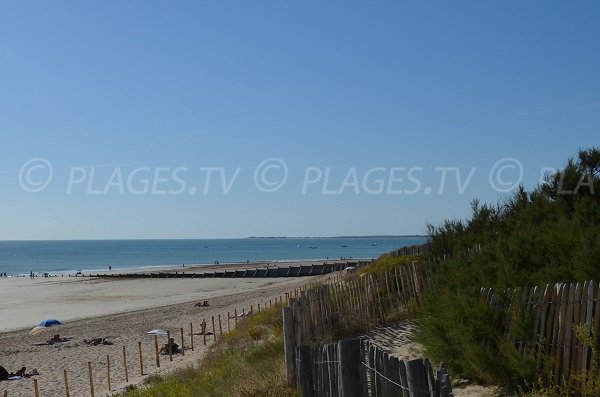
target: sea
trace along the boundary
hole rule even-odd
[[[65,273],[77,271],[106,271],[110,265],[113,270],[147,268],[167,266],[237,263],[268,261],[300,261],[325,259],[376,258],[382,254],[405,246],[424,243],[427,238],[416,236],[380,237],[283,238],[204,239],[123,240],[24,241],[0,241],[0,272],[12,276],[34,273]]]

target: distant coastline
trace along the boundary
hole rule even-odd
[[[104,241],[179,241],[220,240],[237,240],[260,239],[345,239],[378,238],[427,238],[427,235],[417,234],[407,234],[405,235],[351,235],[329,236],[251,236],[243,237],[221,238],[123,238],[111,239],[107,238],[89,239],[0,239],[0,242],[69,242]]]
[[[427,235],[412,234],[408,235],[352,235],[330,236],[251,236],[245,238],[247,239],[352,239],[375,238],[427,238]]]

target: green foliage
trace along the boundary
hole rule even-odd
[[[359,272],[359,274],[374,273],[381,272],[392,269],[396,267],[405,265],[409,264],[413,261],[418,261],[422,259],[421,255],[394,256],[388,254],[384,254],[369,265],[363,268]]]
[[[531,354],[519,352],[514,341],[531,340],[529,318],[521,312],[518,318],[500,319],[498,313],[479,301],[479,287],[492,287],[502,297],[502,291],[515,287],[550,284],[561,281],[594,279],[600,272],[600,149],[592,149],[579,152],[578,160],[569,160],[564,170],[547,177],[546,181],[532,192],[527,192],[522,187],[506,202],[496,205],[481,204],[478,200],[472,203],[472,216],[466,220],[449,220],[438,226],[428,226],[430,241],[429,254],[434,257],[449,257],[436,274],[435,288],[429,291],[421,324],[419,337],[432,357],[447,362],[454,372],[472,380],[503,385],[514,389],[517,385],[533,384],[540,374],[534,373]],[[516,328],[512,340],[507,340],[505,329],[508,319]]]
[[[580,324],[574,326],[574,331],[578,339],[582,345],[590,349],[591,356],[589,369],[585,369],[573,376],[573,379],[582,385],[578,393],[574,393],[569,382],[563,385],[548,385],[544,382],[541,376],[535,385],[529,390],[524,391],[524,388],[520,388],[517,397],[569,397],[575,394],[591,396],[596,396],[600,395],[600,356],[597,344],[593,341],[597,340],[596,336],[591,332],[588,324]]]
[[[286,384],[282,332],[281,307],[277,306],[239,321],[237,328],[228,333],[212,347],[207,356],[198,367],[190,367],[166,376],[155,376],[148,379],[148,386],[130,390],[123,393],[122,397],[199,397],[204,396],[227,397],[231,396],[236,397],[270,396],[295,397],[299,395],[297,390],[288,388]]]

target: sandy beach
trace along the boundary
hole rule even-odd
[[[0,350],[0,364],[10,372],[25,366],[28,370],[37,369],[41,375],[18,381],[4,381],[0,383],[0,392],[7,390],[9,396],[34,396],[33,379],[37,379],[41,396],[66,396],[63,370],[67,370],[70,396],[91,396],[87,362],[91,362],[96,395],[105,395],[108,391],[107,354],[110,358],[112,391],[142,381],[138,345],[141,341],[145,376],[167,371],[196,362],[204,354],[202,335],[194,335],[194,353],[190,349],[190,322],[194,328],[194,333],[200,333],[202,320],[206,318],[212,331],[211,318],[215,315],[217,335],[219,333],[218,316],[221,315],[223,331],[227,330],[227,313],[248,311],[252,304],[256,310],[259,303],[263,306],[288,292],[301,285],[316,281],[316,277],[235,279],[101,279],[64,276],[52,278],[12,278],[0,280],[0,298],[4,304],[0,306],[0,327],[2,346]],[[160,369],[156,368],[154,338],[146,335],[147,331],[158,328],[170,331],[180,345],[182,328],[184,328],[185,356],[177,355],[171,364],[167,356],[162,356]],[[65,324],[36,336],[29,335],[30,329],[45,318],[57,318]],[[114,345],[88,346],[83,340],[93,338],[108,338]],[[69,341],[52,345],[44,344],[56,332]],[[123,346],[126,348],[129,382],[125,382]],[[210,307],[195,307],[196,302],[209,301]],[[159,341],[162,346],[167,340],[163,336]]]

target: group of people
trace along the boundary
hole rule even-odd
[[[6,278],[8,277],[6,272],[2,272],[4,273],[0,273],[0,278]]]
[[[4,367],[0,366],[0,381],[11,380],[17,380],[25,378],[28,378],[32,376],[39,375],[38,369],[34,369],[29,372],[28,373],[26,367],[22,367],[22,368],[16,371],[12,372],[8,372]],[[181,349],[179,345],[175,342],[174,338],[170,338],[167,344],[162,347],[160,351],[161,354],[177,354],[181,353]],[[55,343],[67,340],[62,338],[57,333],[49,342]],[[107,344],[113,344],[111,343],[104,343]]]

